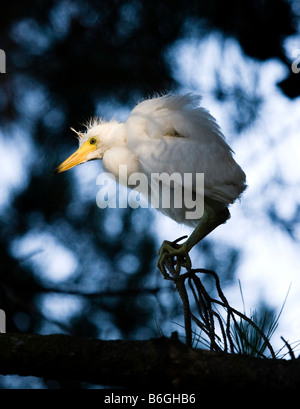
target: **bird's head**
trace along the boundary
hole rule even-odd
[[[107,150],[116,143],[121,141],[118,133],[114,132],[120,123],[114,121],[104,122],[98,120],[94,120],[87,125],[87,129],[85,133],[79,132],[71,128],[77,135],[79,142],[79,149],[75,152],[56,168],[54,172],[56,174],[66,171],[77,165],[96,159],[102,159],[105,152]]]

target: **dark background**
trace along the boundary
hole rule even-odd
[[[24,1],[2,1],[0,7],[0,48],[6,51],[6,74],[0,74],[0,143],[20,152],[22,159],[21,171],[16,158],[15,173],[23,176],[10,191],[0,210],[0,308],[6,311],[8,332],[62,333],[79,336],[104,338],[137,339],[160,336],[165,323],[177,322],[182,325],[180,304],[171,284],[162,280],[155,266],[159,243],[154,225],[154,213],[148,209],[98,209],[95,200],[96,193],[95,178],[101,169],[101,163],[88,164],[85,172],[71,171],[54,177],[51,171],[77,147],[70,128],[82,129],[82,124],[93,115],[108,116],[117,111],[124,117],[139,99],[156,93],[179,90],[182,84],[174,73],[175,57],[170,51],[180,40],[189,38],[200,43],[214,32],[221,41],[232,38],[238,42],[245,57],[262,63],[268,60],[279,60],[287,69],[285,78],[277,84],[278,91],[293,101],[300,95],[300,75],[292,74],[290,58],[284,47],[284,40],[299,32],[299,2],[279,0],[251,0],[143,1],[139,0],[79,1],[30,0]],[[211,73],[217,78],[210,92],[219,102],[230,100],[232,104],[230,117],[238,135],[257,118],[262,101],[254,91],[250,93],[242,84],[229,90],[225,87],[217,73]],[[225,284],[234,278],[239,259],[239,250],[229,244],[217,246],[209,239],[199,247],[206,267],[218,271]],[[65,278],[56,280],[45,273],[47,265],[57,259],[57,270],[64,271],[64,257],[58,257],[58,247],[63,248],[73,264]],[[291,232],[299,219],[299,211],[288,221],[280,218],[275,210],[269,212],[269,217]],[[14,180],[14,174],[2,173],[0,179]],[[52,387],[52,383],[39,381],[36,387]],[[46,307],[49,301],[56,304],[56,313]],[[20,379],[18,385],[30,387],[28,381]],[[69,387],[65,382],[56,382],[55,387]],[[17,379],[11,378],[12,387]],[[179,324],[177,330],[183,333]]]

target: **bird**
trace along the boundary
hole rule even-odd
[[[185,236],[173,241],[164,240],[158,252],[157,266],[166,279],[168,262],[172,261],[178,270],[183,267],[189,270],[192,265],[189,253],[193,247],[216,228],[230,218],[229,206],[239,199],[246,188],[246,175],[233,156],[234,152],[228,144],[215,118],[201,104],[201,96],[192,93],[181,95],[169,93],[142,100],[133,109],[124,123],[114,120],[105,121],[101,118],[93,118],[87,123],[84,133],[71,128],[77,135],[79,142],[79,149],[56,168],[54,173],[58,174],[80,164],[100,158],[103,163],[103,169],[114,176],[119,183],[124,183],[120,178],[119,170],[121,165],[126,167],[128,181],[131,175],[142,174],[146,176],[148,193],[141,188],[141,193],[145,195],[153,191],[153,174],[180,175],[177,183],[166,182],[171,192],[189,192],[198,201],[202,200],[202,213],[194,218],[187,218],[187,208],[183,202],[182,206],[176,206],[171,201],[169,207],[163,207],[159,201],[157,209],[177,222],[195,228],[190,236]],[[197,174],[204,174],[203,195],[197,199],[198,184],[194,180]],[[194,179],[186,183],[185,174],[190,174]],[[182,244],[178,243],[185,238],[188,238]]]

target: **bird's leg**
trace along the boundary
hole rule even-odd
[[[165,240],[160,248],[159,253],[159,257],[157,265],[164,277],[164,278],[168,279],[170,277],[166,271],[165,264],[167,264],[167,268],[171,271],[170,269],[171,267],[176,275],[180,273],[181,266],[183,266],[190,270],[191,264],[190,258],[188,254],[184,256],[184,260],[180,258],[180,263],[178,260],[178,255],[176,263],[172,262],[172,257],[170,254],[176,249],[180,249],[182,245],[176,244],[180,241],[189,236],[183,236],[172,242]],[[161,258],[165,253],[166,257],[163,257],[162,265],[160,264]],[[176,271],[174,265],[174,264],[176,264]]]
[[[167,259],[172,259],[173,261],[176,256],[176,270],[180,271],[181,266],[187,269],[191,269],[191,261],[188,253],[195,245],[212,231],[221,224],[225,223],[231,216],[227,207],[221,203],[211,200],[206,199],[204,205],[204,213],[197,226],[188,239],[182,245],[176,244],[180,239],[173,241],[175,242],[164,241],[159,251],[159,256],[157,264],[158,267],[164,276],[167,277],[167,273],[165,265]]]

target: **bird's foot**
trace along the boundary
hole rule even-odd
[[[170,278],[167,272],[166,266],[169,262],[173,267],[176,266],[175,272],[179,275],[181,267],[187,268],[187,270],[191,269],[191,260],[188,253],[189,252],[187,248],[186,243],[181,244],[177,244],[177,242],[188,236],[183,236],[172,242],[168,241],[164,241],[161,246],[158,253],[159,255],[157,266],[163,275],[165,279],[170,279]]]

